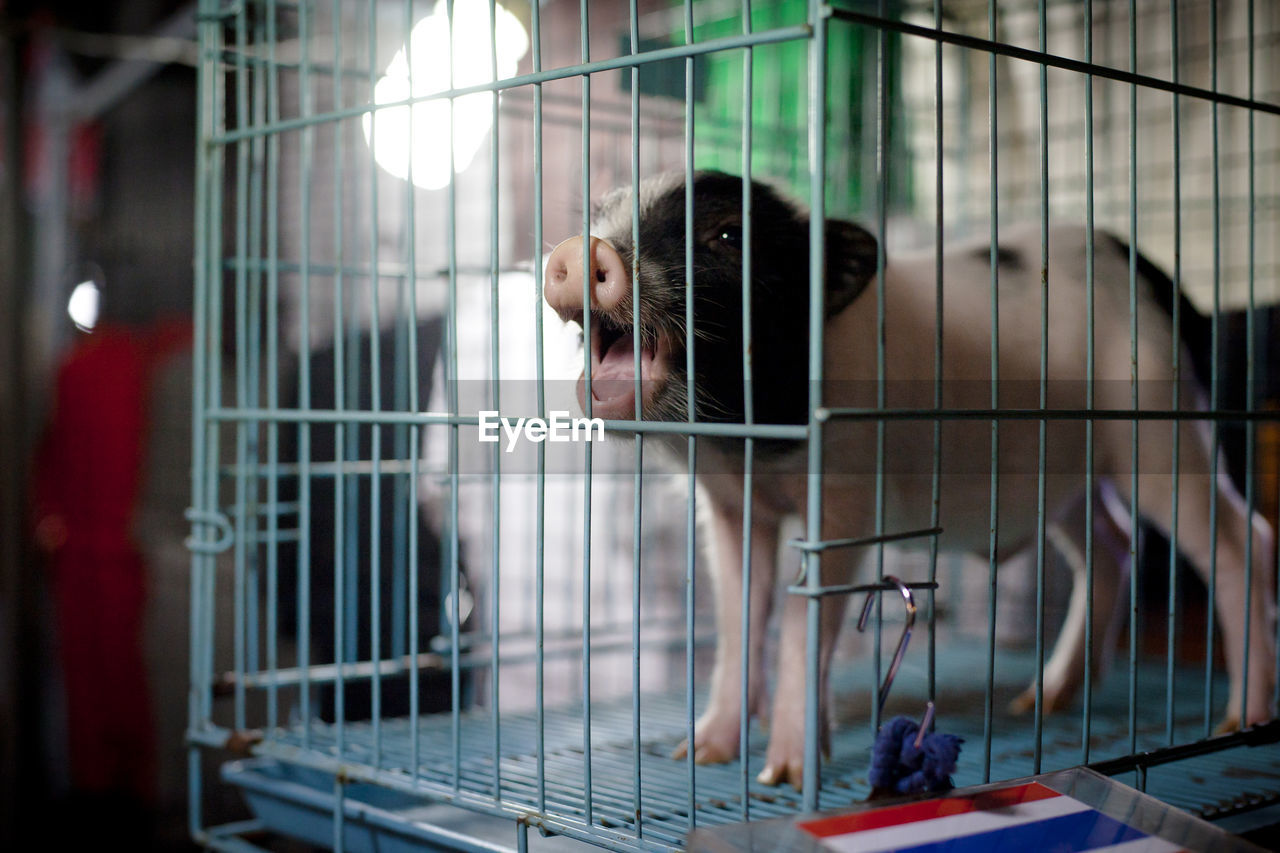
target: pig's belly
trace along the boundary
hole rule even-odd
[[[992,491],[990,477],[944,474],[939,478],[938,524],[943,530],[938,543],[942,550],[967,552],[986,557],[990,552],[992,529]],[[998,505],[995,528],[997,553],[1004,558],[1035,540],[1038,530],[1040,484],[1035,474],[1010,474],[999,477],[995,494]],[[932,477],[887,478],[885,493],[885,533],[931,527]],[[1084,484],[1079,478],[1045,475],[1045,518],[1050,522],[1083,492]],[[902,543],[909,549],[925,549],[929,544],[927,537]]]
[[[837,502],[847,506],[846,519],[867,529],[837,535],[860,536],[873,531],[877,472],[884,474],[884,532],[890,533],[927,528],[934,524],[934,479],[936,466],[938,481],[937,524],[944,529],[938,543],[944,549],[989,555],[992,531],[993,465],[991,424],[981,420],[944,422],[937,446],[932,422],[894,422],[885,424],[883,462],[877,463],[875,426],[853,432],[826,455],[824,469]],[[995,459],[996,541],[999,554],[1005,557],[1037,536],[1040,511],[1040,430],[1035,420],[1001,422],[999,426]],[[1044,515],[1049,522],[1086,489],[1084,424],[1060,423],[1047,426],[1044,444]],[[903,542],[906,547],[928,548],[928,538]]]

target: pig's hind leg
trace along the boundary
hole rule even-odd
[[[1211,478],[1212,445],[1204,424],[1182,427],[1177,478],[1178,504],[1176,540],[1173,535],[1172,500],[1175,478],[1166,473],[1140,473],[1137,500],[1142,516],[1160,527],[1197,571],[1205,585],[1215,584],[1216,626],[1221,635],[1230,684],[1225,717],[1218,726],[1222,732],[1268,720],[1274,715],[1275,629],[1274,542],[1270,527],[1258,512],[1251,513],[1228,475],[1225,461],[1220,459],[1217,479]],[[1155,457],[1156,452],[1168,452],[1168,442],[1155,424],[1145,424],[1141,435],[1139,472],[1168,470],[1168,460]],[[1130,500],[1128,477],[1115,478],[1123,500]]]
[[[1072,592],[1067,611],[1051,656],[1044,668],[1043,712],[1050,713],[1065,708],[1072,700],[1083,683],[1088,649],[1086,626],[1092,618],[1093,655],[1092,660],[1095,680],[1104,671],[1122,623],[1127,596],[1121,594],[1130,569],[1129,550],[1130,529],[1127,518],[1118,518],[1102,498],[1103,485],[1099,484],[1090,497],[1093,508],[1092,558],[1094,571],[1091,599],[1088,580],[1088,554],[1086,501],[1083,494],[1047,528],[1046,543],[1072,573]],[[1022,714],[1034,710],[1037,681],[1033,681],[1010,705],[1011,713]]]
[[[712,542],[711,564],[717,625],[716,657],[711,682],[709,704],[694,725],[694,760],[701,764],[726,762],[738,757],[743,709],[742,698],[743,610],[743,531],[741,507],[714,505],[710,514]],[[756,717],[763,708],[765,691],[762,655],[774,584],[778,527],[774,518],[753,522],[751,541],[750,611],[747,644],[749,666],[746,714]],[[677,747],[672,757],[679,759],[687,757],[688,740]]]

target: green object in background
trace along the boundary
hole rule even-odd
[[[875,215],[879,189],[876,171],[877,124],[877,55],[880,33],[861,26],[835,21],[828,30],[829,50],[826,116],[828,174],[826,199],[829,215],[866,218]],[[801,199],[808,197],[808,44],[800,40],[754,47],[752,58],[752,173],[773,180]],[[710,53],[695,60],[695,166],[741,174],[744,65],[741,50]],[[887,92],[885,115],[889,126],[889,210],[900,210],[911,203],[911,175],[900,86],[901,52],[900,37],[889,33],[885,39]],[[807,0],[783,0],[753,5],[751,27],[756,31],[802,23],[806,18]],[[640,93],[684,99],[684,60],[674,60],[641,72]],[[743,33],[742,9],[736,7],[727,15],[694,23],[695,42]],[[671,33],[671,45],[686,42],[682,23]],[[629,92],[629,73],[623,88]]]

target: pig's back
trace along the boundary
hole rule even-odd
[[[996,270],[993,277],[989,241],[966,242],[943,250],[942,371],[947,405],[989,405],[991,397],[993,309],[999,317],[999,376],[1002,395],[1007,395],[1009,404],[1037,405],[1042,371],[1042,340],[1047,330],[1047,377],[1055,383],[1083,384],[1087,376],[1089,293],[1086,276],[1086,231],[1082,226],[1053,226],[1049,233],[1047,308],[1043,305],[1045,272],[1038,224],[1002,228]],[[894,405],[893,396],[917,397],[924,393],[913,388],[916,384],[932,385],[935,378],[935,343],[938,336],[937,279],[934,253],[890,258],[885,280],[885,376],[890,382],[888,405]],[[1129,343],[1128,264],[1109,237],[1098,232],[1094,252],[1093,301],[1094,378],[1127,381],[1130,375]],[[877,286],[873,283],[851,306],[828,323],[826,338],[826,378],[837,382],[874,383],[877,379]],[[1171,345],[1169,318],[1150,298],[1147,283],[1139,282],[1138,303],[1139,365],[1143,379],[1167,377]],[[866,405],[866,388],[852,391],[863,402],[837,402],[849,389],[833,388],[832,405]],[[1077,396],[1080,389],[1063,385],[1059,390]]]

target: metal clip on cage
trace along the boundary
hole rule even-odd
[[[877,699],[878,717],[882,717],[885,703],[906,652],[914,626],[917,610],[911,588],[897,576],[885,575],[884,581],[897,587],[903,598],[906,612],[904,627],[889,668],[879,689]],[[861,632],[865,630],[873,601],[878,593],[888,590],[884,587],[878,586],[868,591],[856,628]],[[932,723],[935,713],[935,702],[929,700],[914,743],[916,748],[920,747],[925,735]]]

